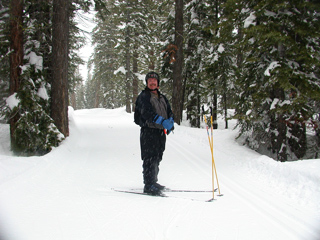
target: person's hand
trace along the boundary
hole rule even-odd
[[[168,119],[164,119],[162,116],[156,115],[153,121],[154,122],[157,124],[160,124],[166,129],[170,132],[172,129],[174,125],[174,121],[172,117]]]
[[[157,124],[162,124],[164,120],[164,118],[162,116],[156,115],[153,120],[153,122],[155,122]]]
[[[172,130],[174,123],[174,122],[169,119],[167,119],[163,121],[162,124],[165,129],[166,129],[170,132]]]
[[[174,120],[172,116],[171,118],[170,116],[169,121],[171,121],[173,125],[172,129],[167,131],[167,135],[169,135],[174,129]]]

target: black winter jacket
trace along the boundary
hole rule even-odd
[[[135,119],[135,123],[142,127],[156,128],[163,129],[163,125],[155,124],[153,121],[156,115],[162,116],[164,119],[173,118],[173,113],[170,106],[169,102],[165,96],[158,91],[158,97],[149,91],[151,90],[147,88],[141,92],[138,97],[136,101],[134,119]]]

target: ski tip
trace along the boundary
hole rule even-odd
[[[213,198],[206,201],[207,202],[212,202],[216,200],[216,199]]]

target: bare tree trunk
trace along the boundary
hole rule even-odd
[[[10,57],[10,83],[9,90],[11,95],[19,91],[21,79],[20,78],[21,72],[21,68],[19,67],[23,65],[23,22],[22,18],[23,14],[23,0],[12,0],[11,3],[11,13],[10,11],[11,17],[10,25],[11,39],[10,48],[11,52]],[[15,128],[16,124],[20,117],[18,113],[14,113],[14,114],[10,119],[10,127],[11,147],[14,151],[16,144],[16,140],[14,136],[15,131],[16,127]]]
[[[184,3],[183,5],[183,0],[175,0],[175,44],[177,47],[176,58],[173,67],[173,77],[172,108],[175,115],[175,123],[180,124],[182,117],[182,110],[183,110],[181,106],[183,106],[181,101],[183,101],[182,96],[182,84],[183,60],[184,62],[183,55],[183,9]]]
[[[216,87],[214,85],[213,94],[213,111],[211,111],[211,114],[213,118],[213,129],[218,129],[217,117],[218,105],[218,100],[216,91]]]
[[[71,106],[74,107],[72,108],[76,110],[77,108],[76,94],[74,90],[71,94]]]
[[[94,108],[98,108],[100,103],[100,86],[101,88],[100,80],[98,77],[96,81],[94,81],[95,87],[94,85],[95,89]]]
[[[130,93],[131,95],[130,86],[130,30],[128,25],[127,27],[125,40],[126,42],[126,91],[125,89],[126,95],[126,111],[127,113],[131,113],[131,100]],[[126,13],[127,17],[127,26],[130,21],[129,9]],[[129,2],[128,3],[129,5]]]
[[[223,77],[223,88],[224,90],[222,98],[223,97],[224,112],[225,124],[225,129],[228,129],[228,113],[227,115],[228,108],[227,91],[228,91],[227,88],[227,81],[226,77]]]
[[[135,51],[133,58],[133,76],[132,91],[133,95],[132,96],[133,109],[132,110],[134,113],[135,109],[135,105],[136,99],[138,95],[138,79],[136,75],[134,74],[138,73],[138,53]],[[136,47],[135,49],[137,49]]]
[[[214,72],[214,76],[213,78],[215,82],[214,84],[213,91],[213,111],[211,111],[211,113],[213,120],[213,127],[214,129],[218,129],[217,115],[218,109],[218,103],[217,86],[216,82],[217,80],[217,74],[215,69]],[[219,9],[220,3],[219,1],[215,1],[215,22],[218,23],[219,21]],[[218,30],[219,29],[216,29],[216,34]]]
[[[152,50],[150,50],[149,54],[150,58],[149,67],[148,66],[149,70],[154,71],[155,69],[154,53],[154,52],[153,48]]]
[[[304,122],[298,122],[288,125],[289,131],[292,135],[292,136],[288,141],[291,151],[293,152],[298,159],[303,159],[307,151],[308,146],[307,145],[307,141],[306,126]]]
[[[281,113],[273,113],[271,116],[270,129],[272,133],[271,136],[271,144],[273,153],[276,153],[277,157],[277,161],[278,160],[282,162],[287,161],[288,156],[287,155],[287,136],[286,138],[287,133],[287,129],[284,115]],[[277,99],[284,100],[284,90],[281,88],[275,88],[271,93],[271,99]]]
[[[68,115],[68,46],[69,24],[69,20],[68,11],[69,1],[63,0],[53,0],[53,18],[52,22],[53,26],[52,34],[53,36],[52,59],[53,76],[51,92],[52,101],[51,108],[51,114],[54,121],[56,125],[59,130],[65,137],[69,136]]]
[[[128,48],[129,46],[129,37],[126,37],[127,44],[126,55],[126,91],[125,89],[126,95],[126,111],[127,113],[131,113],[131,107],[130,88],[130,53]]]
[[[228,129],[228,114],[227,99],[227,95],[224,91],[223,95],[224,103],[224,111],[225,125],[225,129]]]

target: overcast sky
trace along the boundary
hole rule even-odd
[[[87,74],[88,72],[87,67],[87,63],[91,54],[93,53],[93,47],[91,44],[91,34],[89,34],[92,30],[95,26],[95,24],[93,20],[95,12],[95,11],[92,10],[88,12],[90,13],[83,13],[81,10],[77,16],[78,27],[83,30],[87,31],[89,33],[85,34],[86,40],[86,45],[82,48],[80,50],[79,54],[81,58],[85,61],[85,64],[79,66],[80,70],[80,74],[81,74],[84,80],[87,80]]]

